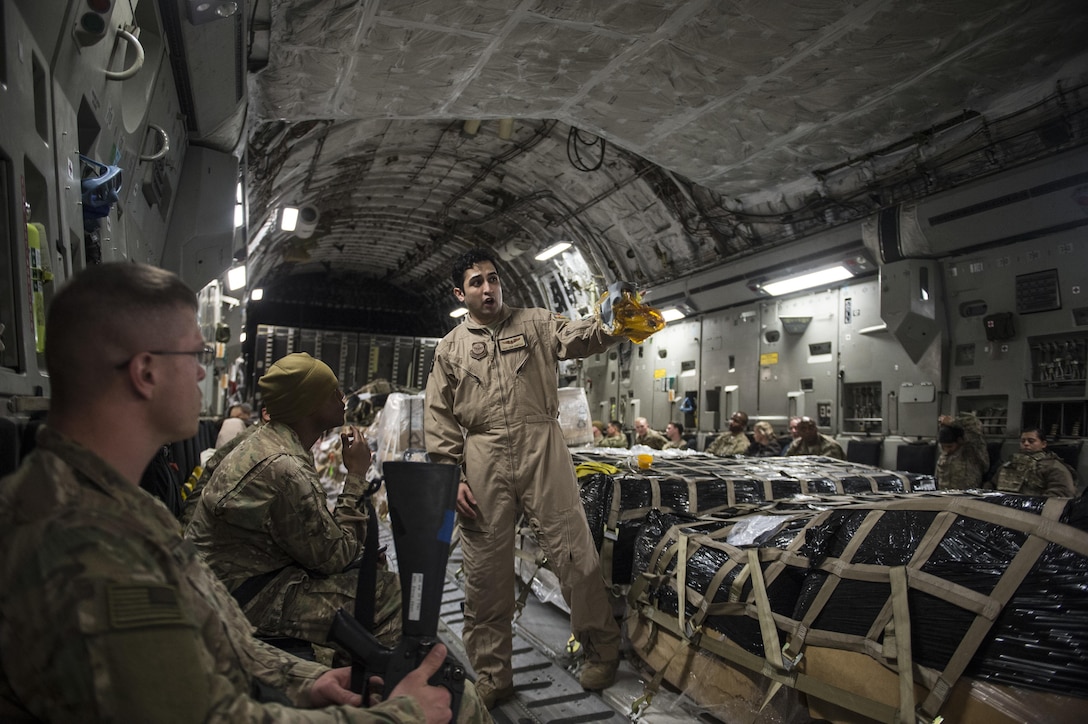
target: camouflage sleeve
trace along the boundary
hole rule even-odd
[[[986,442],[983,436],[981,423],[974,413],[962,413],[955,418],[954,425],[961,427],[964,431],[964,444],[968,451],[970,456],[974,460],[981,471],[986,471],[989,467],[990,462]]]
[[[1073,477],[1068,467],[1060,459],[1044,460],[1040,467],[1041,478],[1045,486],[1045,495],[1052,497],[1076,497],[1076,488]]]
[[[260,722],[407,722],[420,720],[419,706],[409,700],[394,700],[368,710],[345,707],[303,711],[278,704],[262,703],[250,697],[250,677],[286,685],[297,703],[305,704],[309,687],[323,667],[265,650],[244,630],[233,628],[230,608],[222,618],[193,608],[209,605],[183,570],[173,568],[129,530],[119,531],[84,523],[46,530],[32,541],[25,536],[15,545],[29,545],[28,554],[5,556],[13,567],[3,572],[10,585],[0,596],[0,659],[10,692],[39,720],[57,722],[115,721],[119,722],[180,721],[237,723]],[[218,653],[207,645],[207,636],[226,639]],[[264,667],[279,668],[278,675]]]
[[[268,530],[278,546],[300,565],[310,570],[331,574],[340,572],[361,554],[365,535],[366,518],[363,513],[347,505],[337,506],[335,516],[327,509],[327,499],[315,469],[292,457],[282,455],[270,467],[270,479],[275,480],[278,491],[269,510]],[[349,489],[348,501],[357,500],[358,494],[352,496]]]
[[[709,454],[719,456],[723,455],[724,440],[725,432],[715,438],[710,445],[705,448],[705,452]]]

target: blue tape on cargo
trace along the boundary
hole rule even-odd
[[[443,524],[438,533],[438,539],[442,542],[448,544],[451,542],[453,533],[456,516],[455,511],[451,510],[447,510],[444,517]]]

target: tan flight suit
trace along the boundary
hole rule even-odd
[[[557,364],[560,359],[580,358],[603,351],[619,340],[605,334],[596,320],[571,321],[543,309],[505,308],[493,331],[467,318],[438,344],[426,392],[425,435],[431,461],[458,465],[478,504],[475,521],[459,515],[466,581],[464,641],[481,692],[511,687],[512,623],[515,607],[514,540],[518,516],[524,513],[560,582],[564,600],[570,605],[572,630],[591,661],[606,661],[618,658],[619,633],[581,501],[573,466],[558,420]]]

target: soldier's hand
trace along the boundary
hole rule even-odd
[[[349,473],[360,475],[365,474],[371,463],[371,453],[367,439],[355,426],[349,426],[348,432],[341,432],[342,454],[344,463]]]
[[[477,503],[468,484],[462,481],[459,485],[456,506],[458,513],[470,519],[476,519],[476,515],[475,508]]]
[[[338,705],[362,706],[362,695],[350,691],[351,667],[343,667],[327,671],[314,681],[309,694],[310,704],[315,707]]]
[[[391,692],[390,699],[400,696],[407,696],[416,700],[423,708],[427,724],[444,724],[452,719],[451,694],[445,687],[428,685],[428,681],[444,664],[447,653],[446,647],[439,642],[430,651],[418,668],[407,675]]]

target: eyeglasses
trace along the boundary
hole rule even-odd
[[[176,355],[191,355],[195,356],[200,364],[204,366],[210,365],[216,357],[216,351],[214,347],[206,345],[201,349],[194,351],[147,351],[146,354],[171,356]],[[121,364],[117,365],[116,369],[123,369],[127,367],[135,357],[145,352],[141,352],[131,357]]]

